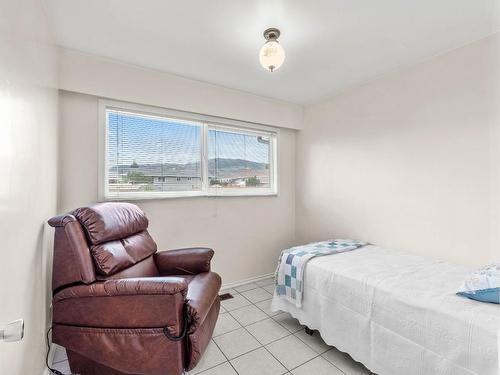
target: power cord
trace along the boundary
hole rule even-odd
[[[75,374],[65,374],[60,371],[53,368],[49,366],[49,360],[50,348],[50,344],[49,335],[52,330],[52,327],[50,327],[46,334],[47,351],[46,358],[46,366],[49,370],[52,373],[56,375],[77,375]]]

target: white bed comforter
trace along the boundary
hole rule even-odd
[[[468,268],[441,261],[372,246],[367,246],[354,251],[311,259],[305,268],[303,304],[301,310],[285,300],[274,297],[271,309],[286,311],[310,328],[319,330],[324,341],[351,355],[355,359],[379,375],[499,375],[499,358],[500,306],[471,300],[455,295],[456,290],[472,270]]]

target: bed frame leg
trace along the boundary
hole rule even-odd
[[[309,328],[310,327],[305,326],[305,333],[309,335],[313,335],[314,331]]]

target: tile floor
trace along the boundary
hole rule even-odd
[[[367,375],[371,373],[361,364],[352,360],[348,355],[324,343],[317,331],[311,336],[306,334],[302,325],[287,313],[269,311],[273,289],[273,280],[269,278],[255,283],[250,283],[231,289],[223,290],[230,293],[235,297],[222,302],[220,314],[213,338],[199,364],[185,375],[283,375]],[[54,358],[53,367],[69,375],[69,367],[64,349],[57,346]]]

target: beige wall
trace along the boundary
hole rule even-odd
[[[479,265],[500,258],[499,224],[500,134],[499,108],[500,104],[500,38],[498,34],[413,67],[387,76],[306,108],[304,128],[297,137],[297,234],[299,242],[334,237],[354,237],[380,245],[473,265]]]
[[[55,213],[57,188],[57,57],[41,1],[21,0],[14,1],[0,0],[0,166],[0,236],[2,240],[0,268],[0,325],[19,318],[24,318],[26,328],[24,341],[15,343],[0,343],[0,373],[12,375],[41,374],[44,368],[45,343],[44,338],[46,324],[47,258],[44,253],[43,238],[44,221]]]
[[[285,128],[298,129],[302,126],[303,106],[223,87],[133,65],[127,64],[96,56],[61,48],[59,52],[60,64],[60,82],[59,87],[64,90],[111,98],[131,102],[228,118]]]
[[[281,129],[279,143],[279,196],[265,197],[212,197],[178,198],[135,202],[144,209],[150,220],[150,231],[161,249],[167,249],[197,245],[213,247],[216,251],[213,268],[222,275],[224,284],[274,272],[279,251],[294,243],[295,225],[294,206],[295,130]],[[97,201],[98,189],[98,97],[89,95],[60,91],[60,120],[61,124],[60,145],[60,189],[58,210],[62,212]]]

